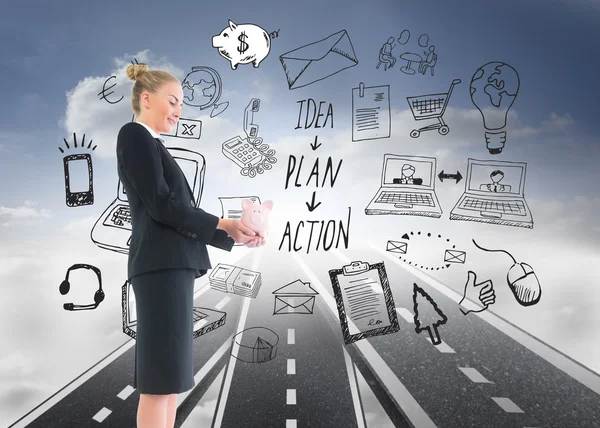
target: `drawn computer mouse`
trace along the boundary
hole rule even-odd
[[[534,305],[541,299],[541,289],[538,278],[529,264],[525,263],[516,263],[512,265],[507,274],[507,282],[516,299],[521,305],[526,306]]]

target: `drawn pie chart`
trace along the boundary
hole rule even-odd
[[[263,363],[272,360],[276,356],[279,339],[278,335],[273,331],[267,328],[261,327],[252,327],[239,333],[234,336],[232,346],[231,355],[241,361],[252,363]]]

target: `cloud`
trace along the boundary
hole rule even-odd
[[[40,209],[36,209],[37,202],[27,200],[23,206],[13,208],[0,206],[0,224],[5,227],[17,225],[31,224],[42,221],[43,219],[50,218],[50,210],[44,208]]]

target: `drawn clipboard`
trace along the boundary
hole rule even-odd
[[[390,98],[390,86],[388,85],[369,87],[365,87],[364,83],[360,82],[359,87],[352,90],[352,141],[358,141],[385,138],[389,138],[391,133]]]
[[[329,271],[337,306],[345,344],[349,344],[364,338],[398,332],[400,328],[390,287],[384,263],[380,262],[371,265],[367,262],[355,261],[341,269],[334,269]]]

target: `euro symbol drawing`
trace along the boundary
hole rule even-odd
[[[107,93],[105,92],[109,90],[116,86],[116,83],[111,86],[107,88],[107,84],[109,80],[110,80],[117,77],[115,76],[111,76],[104,82],[102,91],[97,95],[100,96],[100,100],[104,99],[106,101],[111,104],[115,104],[121,101],[124,97],[123,95],[119,100],[115,101],[111,101],[106,97],[114,93],[114,91],[109,92],[111,93]]]

